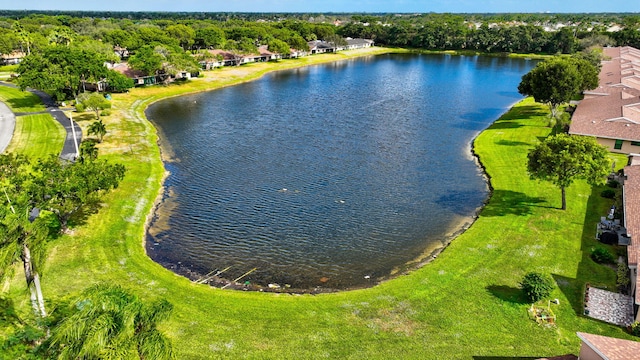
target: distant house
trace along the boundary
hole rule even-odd
[[[136,70],[130,68],[127,63],[122,63],[116,64],[111,67],[114,70],[134,80],[134,86],[139,86],[152,85],[160,83],[164,81],[168,78],[168,75],[164,74],[146,76],[143,72]]]
[[[115,55],[119,56],[120,59],[126,59],[130,56],[129,52],[126,48],[118,46],[115,46],[113,49]]]
[[[13,51],[12,53],[8,54],[1,54],[0,57],[0,64],[5,65],[12,65],[19,64],[25,56],[26,56],[24,52],[18,51]]]
[[[640,342],[633,341],[579,332],[577,334],[581,341],[579,360],[629,360],[640,359]]]
[[[346,38],[347,45],[345,47],[346,50],[352,50],[357,49],[368,48],[374,46],[374,42],[373,40],[358,38],[354,39],[350,38]]]
[[[595,136],[599,143],[607,147],[610,151],[627,154],[634,153],[640,153],[640,50],[630,47],[604,48],[604,54],[611,59],[604,62],[599,77],[600,84],[598,88],[584,93],[584,98],[578,105],[572,117],[569,133],[579,135]]]
[[[334,44],[325,41],[319,40],[309,41],[308,43],[310,50],[310,54],[332,53],[333,52],[337,51],[337,50]]]

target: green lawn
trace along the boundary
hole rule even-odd
[[[357,359],[470,359],[484,357],[539,357],[578,352],[579,342],[575,334],[579,331],[629,338],[622,329],[583,317],[581,296],[585,283],[611,288],[616,284],[614,271],[591,261],[588,255],[594,240],[595,223],[611,204],[583,182],[578,182],[568,189],[568,210],[560,211],[560,191],[548,184],[529,180],[525,170],[526,153],[538,140],[548,134],[545,108],[526,99],[478,137],[474,147],[492,180],[493,196],[474,225],[456,240],[435,260],[422,268],[369,289],[322,295],[292,295],[222,290],[195,284],[161,267],[147,257],[142,246],[145,221],[160,190],[160,183],[164,174],[155,130],[144,117],[144,109],[154,100],[255,79],[266,72],[286,67],[309,65],[309,60],[288,62],[261,64],[217,70],[185,85],[134,89],[128,94],[113,96],[113,115],[104,120],[110,133],[101,146],[101,157],[126,164],[128,173],[118,189],[107,196],[98,212],[76,220],[72,235],[66,235],[56,241],[42,279],[45,298],[51,299],[50,308],[61,298],[97,282],[117,283],[133,290],[144,298],[166,297],[174,304],[174,314],[161,328],[173,339],[179,359],[311,359],[324,358]],[[527,318],[527,306],[520,294],[517,283],[529,270],[551,273],[559,286],[551,296],[561,301],[555,308],[558,326],[553,328],[542,327]],[[23,278],[15,276],[10,292],[26,314],[29,310],[28,297],[24,292]],[[316,62],[344,59],[350,54],[308,57]]]
[[[6,152],[21,153],[25,154],[31,157],[45,157],[49,155],[57,155],[61,152],[66,135],[64,128],[49,114],[37,114],[33,115],[18,116],[16,119],[16,125],[13,137],[6,151]]]
[[[6,86],[0,86],[0,101],[5,102],[13,111],[18,113],[25,112],[38,112],[46,110],[39,97],[29,92]]]

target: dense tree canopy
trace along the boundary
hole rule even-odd
[[[584,136],[573,136],[561,133],[547,138],[530,151],[528,157],[527,170],[532,179],[549,181],[561,189],[562,197],[562,210],[566,210],[566,196],[565,189],[571,185],[575,179],[585,179],[591,186],[604,183],[610,169],[608,155],[608,151],[593,138]]]
[[[10,275],[15,263],[22,262],[33,308],[37,316],[46,317],[45,303],[40,286],[39,274],[46,255],[46,245],[50,237],[66,226],[71,216],[81,209],[94,204],[103,193],[117,187],[124,175],[125,170],[122,165],[98,161],[67,163],[55,157],[33,161],[22,155],[0,155],[0,185],[2,192],[0,199],[0,280]]]
[[[598,69],[587,60],[571,58],[565,58],[555,57],[555,58],[538,63],[536,67],[522,77],[522,80],[518,87],[519,92],[526,96],[533,96],[536,102],[547,104],[554,119],[557,115],[557,109],[559,105],[569,102],[574,96],[580,94],[582,91],[595,88],[598,84]]]

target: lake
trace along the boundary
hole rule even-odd
[[[293,291],[328,291],[369,286],[431,259],[462,229],[469,224],[490,193],[484,174],[472,155],[472,139],[521,98],[516,89],[521,77],[535,65],[533,61],[497,57],[393,54],[337,62],[268,74],[259,80],[209,92],[164,100],[149,107],[146,114],[158,129],[167,175],[164,192],[148,229],[146,245],[149,256],[166,267],[194,279],[213,274],[251,286],[286,287]]]

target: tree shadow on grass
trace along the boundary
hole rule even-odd
[[[102,203],[98,200],[93,199],[88,201],[78,210],[70,217],[67,223],[67,227],[75,227],[85,225],[89,217],[99,212],[102,207]]]
[[[528,304],[527,300],[524,296],[521,289],[504,285],[490,285],[485,288],[494,296],[504,301],[509,302],[516,304]]]
[[[488,204],[485,206],[480,215],[483,216],[495,216],[518,215],[522,216],[531,214],[534,207],[549,207],[538,205],[546,202],[545,199],[537,197],[530,197],[523,193],[507,190],[493,190],[491,198]]]
[[[544,109],[537,105],[529,105],[527,106],[521,106],[515,107],[510,111],[504,114],[500,119],[499,123],[505,120],[526,120],[534,118],[538,118],[547,115],[547,113]]]
[[[37,106],[42,104],[39,98],[33,94],[32,96],[24,97],[17,98],[17,97],[7,99],[5,101],[10,108],[14,109],[19,113],[21,109],[38,107]],[[45,110],[43,105],[42,110],[43,111]]]
[[[559,288],[570,303],[572,308],[577,316],[583,316],[584,312],[584,295],[587,283],[597,287],[603,286],[606,287],[605,283],[608,276],[615,277],[614,271],[602,265],[596,265],[590,257],[591,250],[598,242],[595,238],[595,225],[599,220],[601,214],[605,214],[610,204],[602,201],[600,197],[601,187],[593,187],[587,203],[587,209],[583,223],[582,233],[574,235],[580,237],[581,245],[581,258],[577,270],[577,275],[573,278],[555,274],[551,274]]]
[[[500,140],[495,142],[496,145],[507,146],[532,146],[532,144],[528,142],[516,141],[506,140],[502,139]]]

